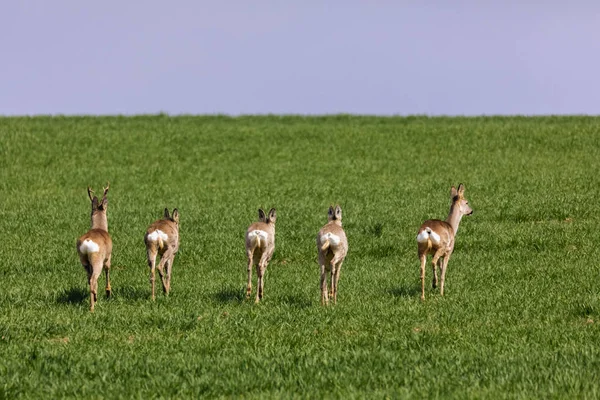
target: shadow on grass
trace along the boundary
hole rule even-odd
[[[148,287],[144,288],[129,286],[118,287],[113,289],[112,297],[124,298],[124,299],[137,301],[138,300],[143,300],[151,298],[151,293],[150,284]],[[155,293],[157,297],[164,294],[163,293],[162,289],[159,285],[159,290]]]
[[[583,302],[575,306],[574,313],[576,316],[584,318],[596,317],[600,317],[600,307],[589,302]]]
[[[303,297],[295,295],[286,295],[283,299],[283,303],[289,306],[302,309],[311,307],[312,306],[312,302],[308,299],[305,297]]]
[[[89,292],[87,289],[80,287],[73,287],[69,289],[65,289],[58,294],[56,301],[61,304],[79,304],[83,302],[89,298]]]
[[[214,298],[217,302],[222,303],[241,302],[244,300],[245,296],[242,290],[238,288],[234,288],[230,287],[231,288],[225,288],[218,292],[213,295]]]
[[[420,296],[420,286],[416,284],[414,285],[410,285],[404,284],[404,285],[387,289],[387,293],[395,297],[411,297]]]

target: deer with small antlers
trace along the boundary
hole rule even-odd
[[[271,208],[267,216],[262,209],[258,209],[258,217],[259,221],[251,224],[247,230],[245,237],[245,245],[248,261],[247,272],[248,270],[248,280],[247,284],[246,297],[249,298],[252,290],[252,282],[251,278],[253,265],[256,265],[258,279],[255,303],[257,303],[263,298],[264,288],[264,275],[267,267],[273,255],[275,247],[275,232],[276,212],[275,208]]]
[[[147,261],[150,268],[150,280],[152,292],[152,300],[155,300],[155,269],[157,269],[162,282],[163,290],[164,294],[168,296],[170,289],[173,261],[176,254],[179,248],[179,213],[176,207],[170,215],[168,208],[165,208],[163,218],[156,221],[149,226],[144,237],[147,253]],[[156,257],[160,255],[160,263],[156,266]]]
[[[81,263],[87,272],[90,289],[90,311],[93,312],[95,303],[97,300],[97,293],[98,279],[104,267],[106,278],[106,297],[110,297],[111,292],[110,277],[110,271],[112,248],[112,241],[108,232],[107,213],[107,194],[109,190],[109,185],[107,184],[101,201],[95,196],[93,190],[88,186],[88,195],[91,202],[91,229],[77,240],[77,251],[79,255]]]
[[[328,223],[322,227],[318,233],[316,238],[320,270],[321,300],[322,305],[328,304],[330,296],[335,304],[337,303],[338,284],[342,264],[347,254],[348,246],[346,235],[342,227],[342,211],[339,205],[334,208],[330,206],[328,212]],[[330,279],[331,289],[328,296],[327,279],[327,271],[331,271],[331,275]]]
[[[440,258],[441,276],[440,293],[443,297],[446,271],[449,259],[454,249],[455,237],[461,220],[464,215],[472,215],[474,211],[470,208],[468,200],[464,196],[465,186],[461,183],[457,190],[453,185],[451,188],[451,205],[449,215],[445,221],[435,219],[425,221],[420,227],[417,234],[418,250],[418,254],[421,264],[420,268],[421,278],[421,300],[425,300],[425,267],[428,254],[433,254],[432,262],[433,270],[433,280],[432,285],[435,290],[438,280],[437,269]]]

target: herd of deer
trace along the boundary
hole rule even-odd
[[[445,221],[435,219],[425,221],[420,227],[416,237],[420,262],[421,292],[421,300],[425,300],[425,270],[427,255],[433,254],[432,262],[433,270],[433,288],[437,288],[438,278],[438,265],[441,271],[440,292],[443,296],[447,265],[454,248],[455,238],[462,216],[474,213],[464,195],[465,187],[461,183],[457,188],[451,186],[451,205],[449,215]],[[94,312],[94,306],[97,299],[98,278],[104,268],[106,276],[106,296],[111,297],[110,271],[112,248],[112,241],[108,232],[107,211],[109,185],[104,190],[101,201],[88,186],[88,195],[91,202],[91,229],[77,240],[77,249],[82,265],[87,271],[90,290],[90,311]],[[336,304],[340,271],[348,250],[347,238],[342,226],[342,211],[340,206],[330,206],[328,212],[328,222],[319,231],[316,239],[320,272],[321,304],[328,304],[330,296]],[[144,237],[150,274],[152,299],[155,300],[155,270],[158,269],[165,295],[169,294],[173,261],[179,247],[179,213],[176,207],[171,214],[165,207],[163,218],[152,223],[147,229]],[[267,215],[262,209],[258,210],[258,221],[250,225],[245,235],[245,244],[248,261],[248,278],[246,296],[250,297],[252,289],[252,268],[256,265],[258,278],[255,302],[259,302],[264,293],[264,274],[275,250],[275,233],[276,211],[273,207]],[[327,273],[330,273],[330,289],[328,293]],[[160,263],[156,265],[157,256],[160,256]]]

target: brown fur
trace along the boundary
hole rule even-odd
[[[338,283],[342,264],[347,254],[348,248],[348,244],[346,235],[342,227],[342,211],[339,205],[334,208],[331,205],[328,211],[328,223],[321,228],[317,235],[316,239],[320,271],[321,301],[322,306],[328,303],[331,296],[335,305],[337,302]],[[325,236],[328,232],[340,238],[339,244],[335,245],[328,240]],[[328,296],[327,281],[327,272],[331,272],[330,282],[331,286],[331,290]]]
[[[272,207],[267,217],[262,209],[258,209],[259,221],[251,224],[247,230],[245,237],[245,245],[248,262],[247,268],[248,276],[246,296],[248,298],[250,297],[252,288],[252,282],[251,278],[253,265],[256,265],[258,279],[257,284],[257,292],[255,302],[257,303],[263,298],[264,290],[264,275],[267,267],[273,255],[275,247],[275,232],[276,210]],[[250,234],[256,230],[267,232],[267,239],[265,243]]]
[[[147,261],[150,268],[150,279],[152,294],[152,299],[155,300],[155,269],[158,269],[165,295],[169,295],[172,272],[172,267],[175,255],[179,248],[179,213],[176,207],[170,216],[169,211],[165,208],[163,218],[156,221],[149,226],[144,237],[147,253]],[[157,241],[149,240],[149,235],[157,230],[162,231],[168,238],[165,243],[159,236]],[[160,263],[156,266],[156,257],[160,255]]]
[[[99,276],[104,268],[106,276],[106,296],[110,297],[111,292],[110,277],[110,270],[112,250],[112,241],[108,232],[107,215],[107,196],[109,185],[104,190],[102,201],[99,201],[97,197],[93,195],[93,191],[88,186],[88,195],[90,199],[92,208],[91,215],[91,229],[85,234],[78,238],[76,245],[81,264],[86,270],[90,287],[90,311],[93,312],[95,303],[97,300],[97,281]],[[99,251],[86,254],[83,254],[80,249],[83,242],[88,239],[99,246]]]
[[[453,185],[451,188],[451,196],[452,202],[447,220],[446,221],[436,220],[428,220],[423,223],[418,230],[417,237],[423,232],[429,230],[440,236],[439,243],[433,243],[430,236],[426,241],[418,242],[418,255],[421,262],[421,299],[425,300],[425,268],[427,255],[432,254],[433,278],[432,287],[436,288],[438,280],[437,270],[438,266],[438,260],[442,257],[441,266],[441,277],[440,294],[444,294],[445,277],[447,265],[454,248],[455,238],[459,224],[463,215],[471,215],[474,211],[468,206],[468,201],[464,197],[464,185],[460,184],[458,190]]]

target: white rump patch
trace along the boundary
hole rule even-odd
[[[263,239],[266,243],[266,241],[268,237],[268,233],[262,230],[253,230],[248,233],[248,236],[251,238],[257,237]]]
[[[99,252],[99,245],[90,239],[85,239],[82,244],[81,244],[79,249],[82,254],[88,254],[92,253]]]
[[[437,245],[441,244],[440,243],[441,238],[440,237],[436,232],[432,231],[430,233],[430,237],[433,244]]]
[[[259,247],[264,247],[267,245],[268,233],[262,230],[254,230],[249,232],[248,233],[248,238],[249,236],[251,242],[257,241],[256,242],[258,243]]]
[[[336,235],[329,232],[321,236],[321,242],[324,243],[328,240],[330,242],[330,246],[334,247],[340,244],[341,240],[339,236]]]
[[[439,245],[441,239],[439,235],[435,232],[429,228],[426,228],[418,234],[417,238],[417,242],[421,243],[425,243],[430,239],[433,245]]]
[[[428,242],[429,234],[425,229],[418,234],[417,238],[417,242],[422,243]]]
[[[168,240],[168,235],[160,230],[156,230],[153,232],[148,234],[147,239],[148,237],[148,241],[153,242],[157,242],[160,237],[164,243],[166,241]]]

